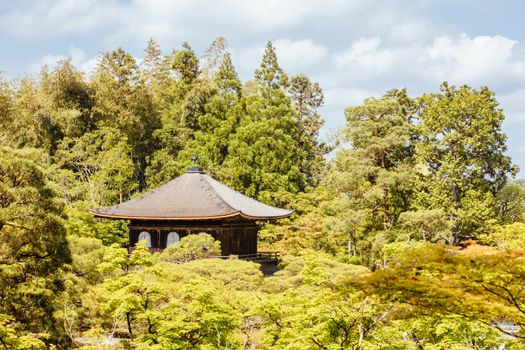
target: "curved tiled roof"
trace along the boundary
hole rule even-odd
[[[157,188],[143,194],[126,202],[109,207],[89,211],[92,215],[99,217],[121,219],[170,220],[199,220],[228,218],[238,216],[254,220],[269,220],[288,216],[294,211],[270,206],[248,197],[232,189],[200,171],[189,171],[183,175]]]

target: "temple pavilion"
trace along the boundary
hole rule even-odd
[[[208,233],[221,242],[222,255],[252,256],[257,254],[257,237],[258,227],[255,222],[273,220],[289,216],[293,211],[267,205],[242,194],[217,181],[208,175],[199,166],[192,166],[186,173],[163,185],[128,201],[113,206],[89,211],[96,217],[130,221],[129,246],[131,251],[139,240],[145,240],[151,251],[160,251],[169,246],[176,243],[183,237],[191,234]]]

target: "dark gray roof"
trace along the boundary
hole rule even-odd
[[[89,211],[95,216],[118,219],[172,220],[201,220],[226,218],[238,216],[254,220],[269,220],[288,216],[294,211],[270,206],[248,197],[232,189],[201,172],[191,171],[157,188],[143,194],[126,202],[109,207]]]

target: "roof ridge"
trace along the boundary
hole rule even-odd
[[[243,211],[235,207],[231,204],[225,199],[221,196],[219,194],[216,189],[213,185],[209,180],[210,179],[216,182],[219,182],[216,180],[211,176],[207,174],[202,174],[204,175],[203,177],[208,185],[217,196],[226,204],[231,208],[234,210],[239,212],[240,214]],[[240,192],[236,191],[228,186],[223,184],[223,185],[236,192],[240,194]]]
[[[240,213],[245,217],[250,218],[257,217],[252,215],[248,212],[236,207],[234,203],[230,204],[227,198],[222,197],[217,191],[216,187],[222,187],[232,192],[235,196],[240,196],[246,201],[255,205],[261,205],[265,207],[277,210],[282,212],[279,216],[287,216],[293,212],[292,210],[283,209],[261,202],[242,193],[234,189],[206,174],[202,174],[208,183],[215,193],[217,193],[220,198],[232,208],[236,210]],[[210,180],[214,182],[210,184]]]
[[[212,177],[204,173],[193,173],[199,175],[200,181],[202,181],[206,183],[207,187],[209,190],[211,195],[220,200],[221,203],[226,206],[234,212],[240,212],[242,211],[238,209],[229,204],[224,198],[219,195],[215,189],[210,183],[207,178],[211,178]]]

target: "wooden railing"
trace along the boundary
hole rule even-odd
[[[280,256],[279,252],[273,252],[267,251],[269,252],[259,252],[252,254],[231,255],[219,256],[213,256],[213,258],[225,259],[236,259],[253,261],[257,262],[266,261],[280,261]],[[152,254],[155,253],[159,253],[164,250],[161,248],[149,248],[149,252]],[[134,251],[135,247],[129,247],[128,249],[129,255]]]
[[[159,253],[163,251],[163,249],[161,248],[148,248],[150,253],[152,253],[150,254]],[[135,247],[128,247],[128,253],[131,254],[135,249]]]
[[[216,258],[225,259],[238,259],[242,260],[259,261],[278,261],[280,258],[279,252],[256,252],[258,253],[250,254],[233,255],[223,256],[216,256]]]

